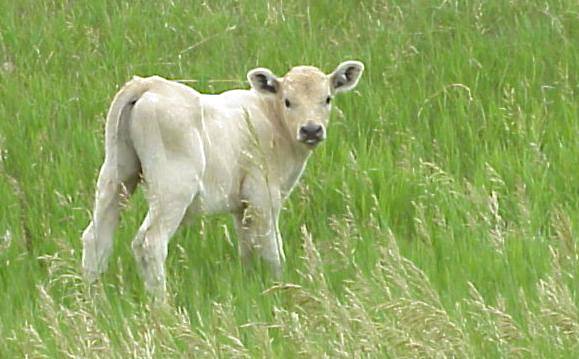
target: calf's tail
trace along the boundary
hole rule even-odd
[[[118,92],[113,100],[108,113],[105,132],[105,159],[99,174],[95,196],[95,203],[92,220],[83,233],[83,268],[87,279],[92,282],[106,269],[107,261],[112,249],[114,232],[118,222],[120,207],[119,202],[122,195],[130,195],[137,185],[140,171],[140,162],[133,147],[130,134],[130,113],[133,106],[144,93],[150,89],[150,80],[136,77],[130,81]]]
[[[127,82],[119,92],[115,96],[112,102],[107,115],[105,133],[105,139],[106,159],[117,166],[123,165],[119,163],[119,145],[130,143],[129,123],[128,119],[131,109],[142,95],[150,89],[150,82],[143,78],[135,76],[131,81]]]

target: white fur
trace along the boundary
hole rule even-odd
[[[325,75],[313,67],[296,67],[282,78],[278,78],[266,69],[256,69],[247,74],[253,89],[228,91],[218,95],[203,95],[184,85],[155,76],[130,80],[118,93],[110,106],[106,127],[106,156],[98,178],[93,219],[83,233],[83,269],[88,280],[93,281],[104,271],[112,247],[113,233],[118,221],[120,196],[129,196],[143,177],[150,209],[131,245],[148,290],[158,297],[163,297],[165,290],[164,266],[168,243],[186,214],[227,212],[233,214],[238,235],[240,256],[245,262],[256,253],[268,263],[276,276],[280,276],[284,257],[278,219],[283,200],[287,197],[301,175],[313,148],[299,141],[296,135],[300,126],[312,122],[327,126],[330,106],[324,103],[327,96],[345,90],[332,88],[332,77],[345,66],[358,66],[358,75],[347,84],[349,90],[355,86],[363,69],[362,63],[350,61],[342,64],[331,75]],[[293,108],[285,108],[285,100],[291,97]]]

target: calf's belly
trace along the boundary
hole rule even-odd
[[[234,212],[240,209],[241,205],[238,192],[234,190],[232,184],[216,183],[203,183],[198,193],[193,200],[187,211],[189,215],[202,214],[213,214]]]

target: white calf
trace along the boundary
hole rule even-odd
[[[132,244],[133,251],[148,291],[161,298],[165,291],[164,263],[167,255],[167,245],[186,213],[204,213],[227,212],[233,214],[238,235],[240,256],[245,262],[256,253],[269,264],[276,276],[280,276],[284,257],[281,236],[278,229],[278,218],[282,204],[301,175],[312,150],[325,138],[333,94],[350,90],[356,86],[364,68],[362,62],[348,61],[339,65],[329,76],[314,67],[303,66],[292,68],[282,79],[262,67],[247,73],[252,90],[231,90],[218,95],[201,94],[184,85],[155,76],[147,78],[134,78],[118,92],[109,109],[106,126],[106,157],[99,174],[93,218],[83,234],[83,269],[88,280],[92,281],[105,270],[112,246],[113,234],[119,218],[119,198],[132,194],[142,175],[145,184],[149,210]]]

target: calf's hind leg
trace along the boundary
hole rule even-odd
[[[132,243],[132,249],[147,290],[157,299],[163,299],[165,294],[165,263],[169,241],[178,228],[188,208],[199,189],[200,177],[204,169],[203,150],[197,138],[193,135],[187,146],[182,153],[170,153],[164,149],[160,142],[156,142],[157,146],[144,147],[145,151],[156,149],[154,155],[147,153],[140,155],[146,187],[146,194],[149,204],[149,211],[136,236]],[[157,137],[151,136],[148,140],[153,141]]]
[[[187,186],[181,186],[177,188],[173,186],[156,186],[155,190],[149,190],[148,194],[150,205],[148,213],[132,243],[132,248],[140,273],[144,279],[146,290],[156,298],[163,299],[166,290],[165,273],[165,264],[169,241],[178,228],[188,207],[196,193],[198,186],[192,179]]]

